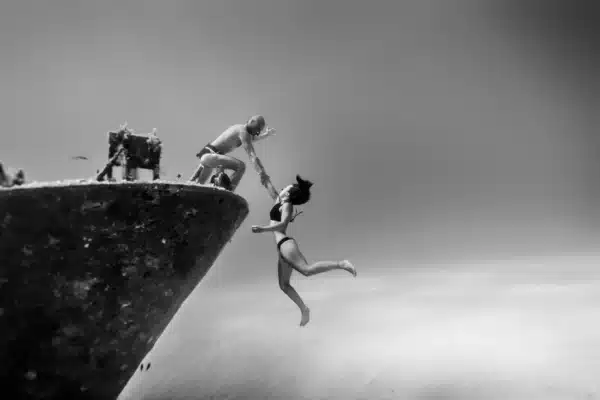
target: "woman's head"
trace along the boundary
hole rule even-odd
[[[288,186],[281,192],[280,196],[283,200],[287,200],[294,205],[301,205],[306,203],[309,201],[311,193],[310,192],[310,188],[313,184],[312,182],[302,179],[298,174],[296,177],[296,183]]]

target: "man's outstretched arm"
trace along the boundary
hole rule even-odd
[[[276,130],[272,128],[266,127],[263,133],[259,134],[258,136],[254,138],[254,142],[258,142],[259,141],[267,138],[271,136],[275,136],[276,132]]]
[[[272,184],[269,177],[266,172],[265,169],[260,160],[256,155],[255,151],[249,136],[246,132],[241,135],[242,145],[244,149],[247,153],[252,164],[259,175],[261,180],[261,184],[266,188],[270,196],[275,200],[278,198],[278,193]]]
[[[264,185],[271,198],[275,201],[275,200],[279,200],[279,196],[278,192],[271,182],[269,178],[268,177]]]
[[[248,133],[244,132],[240,135],[241,137],[242,145],[248,156],[253,166],[259,175],[266,175],[266,172],[262,163],[255,153],[255,150],[252,144]]]

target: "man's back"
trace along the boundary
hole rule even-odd
[[[234,150],[242,145],[241,134],[246,133],[246,128],[244,124],[236,124],[229,127],[214,140],[210,144],[219,150],[221,153],[226,154]]]

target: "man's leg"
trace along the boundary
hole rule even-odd
[[[231,177],[231,188],[232,193],[236,189],[242,178],[245,172],[246,167],[245,163],[240,160],[235,159],[237,162],[237,169],[234,169],[234,173]]]
[[[201,163],[199,167],[198,168],[197,173],[196,182],[200,184],[205,184],[213,171],[213,168],[210,167],[205,164],[201,161]]]
[[[201,161],[204,167],[198,180],[199,183],[203,184],[208,179],[213,168],[217,168],[220,167],[234,171],[233,175],[231,177],[231,181],[232,191],[234,191],[239,183],[245,171],[245,165],[242,161],[230,156],[217,154],[206,154],[202,156]],[[205,175],[205,173],[210,167],[210,170]]]
[[[200,163],[197,168],[194,172],[194,174],[190,177],[189,181],[196,182],[198,181],[198,178],[204,168],[204,166]]]
[[[202,162],[202,157],[206,154],[211,154],[210,150],[204,147],[196,156],[201,160],[197,168],[192,176],[189,180],[197,183],[201,183],[200,178],[203,178],[202,184],[207,180],[207,174],[210,174],[210,168],[207,168]]]

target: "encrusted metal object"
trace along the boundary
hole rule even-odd
[[[97,176],[97,181],[102,181],[106,178],[113,181],[113,167],[119,166],[124,168],[123,175],[123,180],[133,181],[138,179],[138,169],[144,169],[151,170],[153,174],[153,180],[160,179],[160,164],[162,149],[162,143],[156,134],[156,129],[145,135],[137,135],[124,123],[117,132],[108,132],[108,141],[109,145],[108,156],[109,160],[105,167]]]

